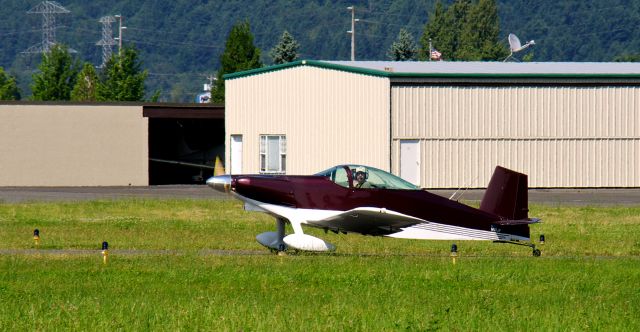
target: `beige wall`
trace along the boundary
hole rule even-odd
[[[499,164],[528,174],[530,187],[640,187],[640,87],[503,87],[405,86],[392,88],[393,138],[393,170],[399,170],[399,140],[405,138],[421,139],[421,186],[435,188],[453,188],[461,186],[486,187],[494,167]]]
[[[310,174],[337,164],[348,163],[360,163],[388,170],[390,166],[390,125],[389,102],[390,94],[389,79],[307,66],[300,66],[226,81],[226,166],[230,166],[230,135],[243,134],[243,173],[259,173],[259,134],[287,135],[287,174]]]
[[[0,186],[91,186],[148,185],[148,120],[142,117],[142,106],[67,105],[26,105],[16,104],[0,105]]]

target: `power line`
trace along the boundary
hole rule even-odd
[[[33,29],[29,30],[17,30],[5,32],[0,32],[0,36],[4,36],[21,34],[38,32],[42,32],[42,29]]]
[[[179,42],[161,41],[151,40],[153,41],[145,41],[130,39],[126,39],[127,41],[138,44],[153,45],[159,46],[160,45],[164,45],[173,46],[177,47],[184,46],[199,48],[222,49],[224,49],[224,47],[216,45],[211,45],[199,44]]]
[[[149,77],[150,76],[158,76],[163,77],[161,76],[181,77],[198,77],[200,78],[205,77],[205,78],[209,75],[205,74],[189,73],[188,72],[182,73],[164,73],[152,72],[148,72]]]

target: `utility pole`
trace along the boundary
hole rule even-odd
[[[99,21],[102,25],[102,39],[95,44],[102,47],[102,62],[99,68],[104,68],[107,62],[111,58],[112,52],[112,48],[116,43],[113,37],[113,33],[111,24],[115,22],[114,16],[103,16]]]
[[[55,1],[44,1],[39,4],[27,12],[27,14],[42,14],[43,18],[42,25],[42,40],[40,44],[33,45],[21,53],[48,53],[52,46],[56,45],[55,31],[56,33],[56,14],[67,14],[71,12]],[[75,52],[75,51],[71,49],[69,50]]]
[[[118,41],[119,53],[117,54],[121,55],[122,45],[122,33],[125,28],[126,30],[126,26],[122,26],[123,16],[118,14],[113,16],[119,20],[119,36],[114,39],[117,39]]]
[[[355,18],[355,6],[351,6],[346,8],[351,11],[351,30],[346,32],[350,34],[351,34],[351,61],[355,61],[355,22],[357,22],[360,20]]]

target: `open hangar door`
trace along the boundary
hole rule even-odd
[[[213,175],[216,157],[224,162],[224,106],[208,104],[158,104],[143,106],[143,115],[149,119],[149,143],[149,185],[188,184],[204,184],[207,178]]]

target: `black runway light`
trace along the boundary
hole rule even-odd
[[[108,256],[108,242],[104,241],[102,243],[102,248],[103,264],[107,264]]]
[[[39,245],[40,235],[39,229],[34,229],[33,234],[33,238],[35,242],[36,247],[37,246]]]
[[[452,263],[455,264],[456,264],[456,259],[458,255],[458,249],[456,244],[454,242],[451,247],[451,251],[450,255],[452,259]]]

